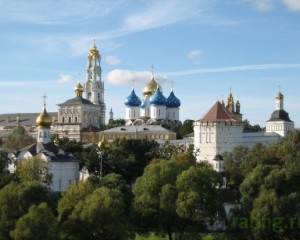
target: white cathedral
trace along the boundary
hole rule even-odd
[[[133,88],[130,95],[126,97],[124,104],[125,104],[125,115],[126,125],[145,124],[150,124],[155,122],[159,120],[164,120],[172,122],[179,122],[179,111],[181,103],[179,99],[175,95],[172,88],[168,97],[167,98],[163,95],[163,91],[161,86],[156,82],[154,78],[154,74],[152,72],[152,77],[150,81],[146,84],[143,90],[143,94],[144,98],[141,100],[136,94]]]
[[[238,146],[245,146],[251,148],[257,143],[267,144],[268,143],[277,142],[281,137],[286,137],[289,132],[294,129],[294,123],[290,120],[289,115],[284,109],[284,96],[280,91],[276,97],[276,106],[275,111],[271,114],[271,118],[266,123],[266,127],[264,131],[256,132],[244,132],[244,127],[240,110],[240,104],[238,100],[235,104],[232,94],[230,93],[227,100],[227,104],[223,101],[221,102],[217,101],[210,109],[210,110],[194,123],[194,143],[195,149],[199,151],[197,158],[198,161],[207,161],[211,163],[216,171],[220,172],[224,172],[224,161],[222,155],[225,152],[229,152]]]

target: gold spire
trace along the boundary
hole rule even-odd
[[[94,42],[93,46],[90,50],[89,53],[88,58],[95,57],[99,58],[100,56],[99,49],[98,51],[97,47],[95,43],[95,39]]]
[[[234,104],[234,100],[231,91],[227,99],[227,105],[230,106]]]
[[[98,145],[99,149],[107,148],[109,144],[104,135],[103,135],[101,140],[99,141]]]

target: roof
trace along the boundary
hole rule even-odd
[[[271,121],[281,121],[292,122],[289,117],[289,115],[285,110],[281,109],[279,110],[275,110],[271,115],[270,121],[269,119],[268,122]]]
[[[95,105],[95,104],[91,102],[91,101],[80,96],[78,97],[76,97],[68,100],[63,103],[57,105],[60,106],[65,106],[80,105]]]
[[[173,91],[174,90],[172,90],[169,96],[166,100],[166,107],[169,108],[176,108],[180,107],[181,103],[180,101],[175,95]]]
[[[153,105],[165,105],[166,103],[166,99],[162,93],[159,88],[157,88],[153,95],[150,98],[150,104]]]
[[[139,98],[135,93],[134,89],[133,88],[131,94],[127,97],[126,98],[124,104],[129,107],[139,106],[141,104],[141,100]]]
[[[222,104],[218,101],[217,101],[206,114],[203,115],[200,119],[200,121],[238,121],[238,119],[232,117],[230,114]]]
[[[17,126],[17,119],[19,116],[19,121],[21,126],[36,126],[36,120],[40,113],[8,113],[6,114],[0,114],[0,126],[8,126],[13,127]],[[53,117],[57,118],[58,114],[57,112],[48,112],[49,115],[53,118]]]
[[[64,151],[54,144],[52,142],[44,144],[45,143],[37,142],[19,150],[17,153],[17,155],[18,157],[20,153],[26,151],[30,152],[32,156],[36,156],[37,154],[42,153],[46,156],[50,157],[51,161],[77,161],[74,156],[70,155],[67,155]]]
[[[166,129],[158,125],[132,125],[128,126],[122,126],[109,129],[104,131],[104,133],[109,133],[124,132],[128,133],[143,132],[148,132],[146,131],[153,132],[161,132],[170,133],[174,133],[173,131]]]

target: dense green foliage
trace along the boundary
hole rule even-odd
[[[18,162],[17,169],[17,173],[18,177],[22,182],[31,181],[37,181],[43,184],[48,187],[49,187],[52,181],[52,175],[48,173],[47,163],[40,158],[38,157],[31,157]]]
[[[299,239],[300,235],[300,218],[300,151],[300,132],[296,130],[290,133],[288,137],[279,143],[265,146],[260,144],[256,145],[253,149],[249,150],[242,148],[237,148],[231,153],[227,155],[226,166],[228,169],[229,178],[232,182],[234,187],[239,188],[241,195],[241,210],[236,212],[231,223],[231,228],[238,239]]]
[[[217,173],[208,164],[196,164],[193,154],[187,152],[185,153],[178,153],[169,160],[160,159],[147,166],[143,175],[138,178],[133,189],[134,197],[133,207],[139,227],[143,230],[148,229],[149,232],[155,231],[159,234],[163,233],[168,235],[170,240],[173,238],[173,233],[176,233],[177,239],[185,239],[186,235],[196,234],[195,238],[201,230],[205,229],[205,220],[210,217],[213,219],[220,210],[220,204],[217,199],[218,199],[217,187],[220,186],[222,181]]]
[[[10,234],[13,239],[18,240],[38,240],[43,239],[52,240],[56,240],[58,236],[58,227],[57,220],[53,214],[51,210],[46,203],[41,203],[37,206],[34,204],[30,207],[28,213],[19,218],[16,223],[15,228]]]

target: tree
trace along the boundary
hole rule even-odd
[[[9,239],[9,232],[14,229],[16,221],[23,215],[28,212],[29,207],[33,204],[38,204],[42,202],[50,202],[50,198],[49,191],[43,186],[38,182],[27,182],[29,181],[18,184],[14,181],[8,184],[0,190],[0,239]]]
[[[262,131],[262,127],[261,129],[260,125],[257,124],[253,125],[250,124],[249,120],[246,119],[243,121],[244,125],[244,131],[255,132],[256,132]]]
[[[58,236],[58,228],[57,221],[51,210],[46,203],[40,203],[38,206],[34,204],[30,207],[28,213],[19,218],[16,224],[15,228],[10,234],[13,239],[18,240],[38,240],[43,239],[52,240],[56,240]]]
[[[134,200],[133,205],[137,223],[139,223],[140,227],[149,231],[154,231],[157,233],[165,232],[172,240],[172,234],[175,230],[176,226],[176,222],[178,222],[178,217],[175,211],[175,203],[177,196],[177,192],[174,188],[175,182],[177,177],[182,170],[173,161],[160,160],[147,166],[142,176],[138,178],[133,188]]]
[[[48,187],[49,187],[52,181],[52,175],[48,173],[48,168],[47,163],[40,158],[35,156],[32,156],[34,157],[23,159],[18,161],[17,170],[17,174],[21,181],[37,181],[43,184]]]
[[[199,230],[205,228],[206,223],[210,221],[216,222],[217,216],[224,217],[223,209],[219,199],[218,189],[222,184],[222,180],[219,174],[211,168],[211,166],[202,163],[196,166],[192,166],[187,170],[182,172],[177,178],[176,183],[176,187],[178,190],[178,196],[176,202],[176,212],[180,219],[178,239],[183,239],[184,233],[186,231],[199,233]]]
[[[225,166],[227,177],[227,185],[232,188],[237,189],[238,189],[244,178],[244,175],[241,169],[241,167],[242,163],[248,159],[250,154],[250,150],[246,147],[242,146],[239,146],[234,148],[231,152],[225,152],[223,155]]]
[[[216,187],[220,185],[222,181],[218,174],[207,164],[197,164],[193,161],[187,161],[190,156],[188,152],[175,155],[169,160],[157,160],[153,162],[146,167],[143,175],[137,179],[133,189],[134,197],[133,207],[136,220],[142,229],[146,229],[150,232],[152,231],[158,234],[165,233],[170,240],[173,238],[173,233],[176,232],[178,239],[182,239],[186,232],[192,233],[193,232],[200,232],[200,227],[204,228],[204,221],[215,216],[217,210],[220,213],[217,191]]]
[[[166,141],[166,142],[152,149],[151,150],[150,155],[154,158],[163,159],[167,159],[167,160],[171,159],[174,155],[178,155],[180,153],[184,153],[188,152],[189,154],[189,159],[193,159],[196,161],[194,157],[194,146],[192,145],[187,145],[189,146],[183,145],[178,145],[169,143],[171,142]]]
[[[298,225],[299,222],[296,216],[300,216],[300,188],[298,183],[300,182],[300,132],[297,130],[290,133],[287,138],[275,144],[266,146],[260,145],[256,146],[248,152],[247,157],[239,166],[244,178],[240,186],[242,209],[233,218],[232,227],[239,231],[243,230],[246,234],[254,239],[299,239],[300,235]]]
[[[179,134],[184,137],[184,136],[188,134],[193,133],[194,129],[193,128],[194,120],[188,119],[186,119],[183,123],[181,127],[180,126]]]
[[[77,232],[71,231],[66,231],[61,235],[63,239],[84,239],[118,240],[127,239],[129,232],[128,219],[125,213],[125,207],[124,198],[119,190],[106,188],[107,187],[100,187],[82,201],[77,204],[68,222],[69,226],[73,225],[78,227]]]
[[[0,151],[0,189],[4,187],[7,184],[14,180],[15,180],[16,177],[15,174],[10,174],[9,171],[6,170],[7,167],[9,162],[8,156],[9,155],[5,152]]]
[[[106,154],[103,159],[103,169],[106,174],[111,173],[115,173],[121,175],[125,179],[128,184],[132,184],[136,179],[137,177],[141,176],[145,168],[150,162],[153,158],[151,154],[151,150],[158,146],[158,143],[152,140],[151,141],[144,139],[132,139],[128,140],[122,139],[118,139],[114,141],[106,151]]]
[[[97,146],[95,145],[93,145],[88,147],[81,149],[83,150],[79,153],[77,153],[77,155],[81,162],[81,168],[84,164],[88,170],[90,174],[95,174],[99,175],[100,169],[100,163],[99,156],[97,150]]]
[[[84,199],[96,189],[96,186],[93,185],[91,181],[78,181],[69,186],[69,188],[62,195],[61,199],[59,200],[57,209],[58,213],[58,219],[60,223],[61,223],[67,220],[69,216],[72,212],[78,203]]]
[[[29,135],[24,128],[25,127],[19,126],[17,127],[15,127],[12,132],[7,138],[3,144],[2,146],[5,148],[13,150],[18,150],[20,149],[36,142],[36,139]]]
[[[125,119],[122,119],[120,118],[115,120],[111,119],[110,119],[106,127],[104,128],[109,129],[115,127],[124,126],[125,124]]]

